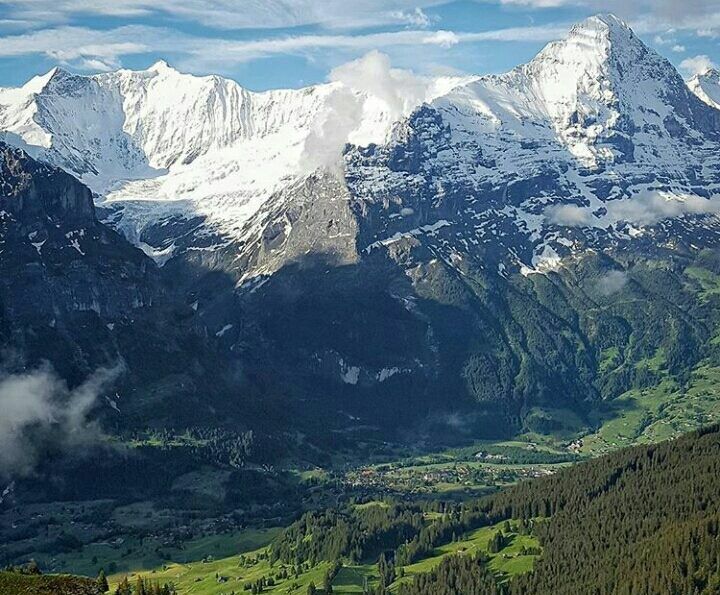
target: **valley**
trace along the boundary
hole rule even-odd
[[[381,587],[388,593],[415,593],[454,568],[455,580],[468,581],[465,588],[491,593],[551,592],[558,588],[557,573],[564,573],[562,593],[586,589],[602,580],[601,588],[610,591],[619,576],[635,577],[653,592],[652,579],[656,585],[696,585],[701,592],[712,593],[720,579],[712,567],[703,565],[716,549],[715,503],[712,476],[717,458],[717,425],[670,442],[625,450],[571,467],[556,475],[522,484],[478,500],[467,499],[463,503],[403,504],[390,501],[377,501],[304,515],[300,521],[277,533],[267,546],[252,550],[239,543],[239,553],[223,559],[206,554],[201,561],[189,564],[167,563],[144,574],[161,582],[170,581],[182,592],[220,595],[234,592],[306,593],[312,584],[335,593],[365,593]],[[685,546],[688,563],[698,569],[693,575],[682,571],[670,578],[671,569],[655,563],[664,556],[672,557],[678,533],[692,537],[698,547]],[[585,530],[603,515],[614,541],[603,553],[594,548],[595,534]],[[619,503],[645,513],[631,521],[616,512]],[[692,476],[695,493],[705,503],[692,502],[687,497],[688,484],[679,479]],[[378,562],[374,554],[393,543],[398,545],[391,556],[385,548]],[[466,564],[475,565],[475,572],[465,576],[460,569]],[[637,565],[645,565],[647,574],[636,575]],[[120,574],[112,579],[115,584],[124,578]],[[634,527],[630,535],[626,532],[628,522]],[[638,499],[639,491],[649,495]]]
[[[232,468],[206,465],[175,478],[169,491],[150,500],[134,501],[121,491],[113,498],[23,504],[27,492],[38,488],[33,482],[15,487],[5,501],[11,505],[0,516],[4,530],[1,536],[7,541],[5,564],[33,558],[47,571],[95,575],[102,567],[109,573],[125,573],[159,567],[164,564],[196,562],[206,557],[223,558],[233,555],[238,547],[251,550],[276,535],[278,523],[289,522],[299,511],[320,509],[348,502],[455,500],[459,502],[464,499],[490,493],[524,479],[547,476],[579,459],[575,454],[529,444],[481,443],[431,454],[409,454],[395,459],[374,455],[380,462],[367,466],[370,455],[359,454],[357,466],[347,459],[338,467],[254,469],[234,477]],[[260,483],[268,492],[253,497],[251,507],[247,496],[224,494],[238,481]],[[162,441],[158,441],[153,448],[164,449]],[[289,500],[281,506],[275,501],[279,498]],[[238,502],[245,502],[245,507],[236,508]]]
[[[655,595],[671,584],[672,592],[710,595],[720,590],[718,451],[720,436],[720,76],[712,70],[686,81],[674,66],[615,15],[601,14],[584,19],[528,61],[503,74],[413,77],[390,67],[388,57],[373,51],[344,67],[417,84],[410,99],[352,85],[352,76],[301,88],[253,92],[224,77],[187,75],[161,60],[145,70],[113,69],[90,75],[57,68],[0,92],[0,565],[0,595],[97,595],[108,590],[117,595],[361,594],[366,595],[575,595],[579,593]]]

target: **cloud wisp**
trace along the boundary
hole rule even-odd
[[[98,397],[107,386],[115,380],[123,369],[119,365],[112,368],[99,369],[77,388],[71,389],[47,366],[26,373],[0,376],[0,409],[3,413],[0,417],[0,475],[29,474],[44,455],[50,453],[67,452],[97,442],[101,436],[100,428],[88,418]]]
[[[631,198],[610,201],[603,203],[604,213],[596,215],[591,207],[572,205],[553,205],[545,210],[545,217],[551,223],[568,227],[589,227],[604,228],[623,222],[643,226],[654,225],[661,221],[686,215],[720,214],[720,199],[708,199],[694,195],[679,195],[657,192],[642,192]]]
[[[427,26],[432,19],[424,12],[427,8],[447,3],[448,0],[365,0],[349,3],[337,2],[330,0],[245,0],[241,3],[233,0],[174,0],[170,2],[154,2],[150,0],[96,0],[90,3],[79,0],[0,0],[0,6],[7,18],[17,21],[48,25],[66,24],[88,17],[104,17],[134,19],[171,19],[199,23],[207,27],[221,29],[280,29],[314,25],[329,28],[348,29],[387,25],[412,26]]]
[[[0,0],[0,7],[5,20],[19,25],[32,23],[34,27],[66,24],[90,17],[104,17],[134,19],[169,19],[200,23],[207,27],[221,29],[275,29],[308,26],[320,26],[325,28],[348,29],[388,26],[428,27],[432,20],[426,11],[449,4],[452,0],[359,0],[349,3],[332,0],[246,0],[241,3],[231,0],[177,0],[161,3],[144,0],[97,0],[91,3],[78,0]],[[510,5],[537,10],[567,7],[582,7],[592,11],[611,12],[635,18],[642,17],[649,24],[654,23],[657,27],[698,28],[717,26],[719,17],[715,6],[706,0],[637,0],[630,2],[622,0],[484,0],[485,4]]]
[[[612,270],[607,272],[598,279],[595,285],[595,289],[598,294],[604,297],[608,297],[622,290],[627,284],[629,280],[629,276],[625,271],[617,270]]]
[[[431,79],[419,76],[408,70],[393,68],[389,56],[373,49],[362,57],[339,66],[332,70],[328,78],[335,86],[328,100],[327,107],[320,115],[305,143],[301,161],[312,170],[321,167],[331,167],[337,164],[345,145],[352,140],[351,136],[361,121],[367,102],[372,101],[379,104],[386,120],[392,123],[410,114],[414,108],[431,99],[433,84]],[[364,139],[371,142],[379,142],[385,139]]]
[[[684,60],[679,64],[680,71],[688,77],[705,73],[709,70],[718,68],[717,64],[706,55],[696,55],[698,56],[691,57]]]
[[[181,0],[159,3],[148,0],[100,0],[90,3],[73,0],[0,0],[0,33],[5,33],[0,44],[0,56],[41,55],[70,67],[92,71],[113,69],[123,65],[123,58],[140,54],[153,54],[187,66],[194,72],[229,72],[235,66],[274,56],[300,56],[310,60],[319,58],[330,48],[346,60],[372,49],[386,50],[402,47],[448,49],[462,43],[499,42],[547,42],[564,35],[572,23],[566,22],[478,31],[454,31],[443,29],[440,14],[452,0],[357,0],[348,4],[331,0],[247,0],[241,3],[231,0]],[[546,8],[574,7],[590,11],[612,11],[630,20],[639,33],[656,33],[661,45],[672,37],[671,51],[679,53],[686,49],[675,37],[681,30],[709,36],[720,33],[720,12],[705,0],[686,0],[680,8],[675,0],[605,0],[479,0],[474,6],[514,5],[531,15]],[[240,40],[231,31],[243,32]]]
[[[374,49],[408,46],[433,46],[446,49],[461,43],[531,41],[549,41],[559,38],[567,32],[569,24],[562,25],[519,27],[471,33],[458,33],[442,30],[408,29],[396,31],[352,35],[348,34],[312,34],[283,36],[239,41],[219,37],[195,36],[160,27],[141,25],[129,25],[111,29],[98,30],[86,27],[64,26],[3,37],[0,46],[0,57],[43,55],[62,64],[85,70],[104,70],[118,67],[125,56],[148,54],[176,55],[186,63],[211,68],[221,60],[224,66],[241,64],[268,57],[284,55],[309,55],[327,50],[338,52],[362,52]]]

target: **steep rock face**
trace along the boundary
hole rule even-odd
[[[116,232],[97,221],[90,191],[73,177],[63,171],[33,160],[20,150],[0,144],[0,324],[3,349],[3,366],[27,365],[31,367],[48,360],[69,382],[76,382],[100,366],[118,364],[123,358],[123,348],[119,345],[115,331],[150,309],[160,293],[155,264]]]
[[[566,40],[550,44],[531,62],[504,75],[482,77],[420,108],[396,129],[386,146],[354,147],[345,156],[348,183],[363,212],[373,214],[361,223],[361,248],[367,251],[408,234],[415,235],[427,228],[443,238],[445,257],[457,252],[480,258],[489,266],[504,270],[541,271],[558,266],[562,258],[579,255],[588,248],[605,249],[624,243],[644,244],[649,237],[659,247],[691,242],[694,233],[711,242],[717,240],[716,198],[720,181],[718,156],[720,112],[698,100],[671,65],[643,44],[626,25],[611,17],[594,17],[574,28]]]
[[[6,317],[18,325],[29,324],[55,325],[58,318],[79,313],[95,313],[98,317],[109,320],[128,315],[135,309],[150,306],[158,289],[153,274],[156,265],[115,232],[98,222],[90,191],[66,172],[35,162],[19,150],[0,144],[0,245],[2,249],[2,278]]]
[[[65,171],[35,161],[22,151],[0,143],[0,362],[3,372],[32,369],[48,361],[70,385],[80,382],[100,367],[121,365],[123,372],[117,380],[112,399],[100,399],[97,411],[116,425],[182,423],[183,419],[201,419],[213,416],[213,399],[220,398],[225,412],[238,405],[225,397],[224,363],[205,336],[204,328],[194,322],[192,308],[162,287],[157,264],[119,234],[97,220],[90,190]]]
[[[167,273],[176,268],[189,266],[201,271],[221,271],[234,279],[239,289],[248,280],[249,284],[245,289],[254,287],[284,266],[300,263],[310,255],[323,259],[338,266],[356,263],[359,258],[356,249],[357,221],[350,208],[351,198],[344,180],[336,174],[328,172],[318,172],[270,196],[264,208],[248,221],[239,237],[228,237],[218,234],[207,237],[208,250],[194,250],[197,240],[192,229],[178,241],[174,233],[169,237],[166,223],[148,226],[142,236],[150,243],[161,241],[160,249],[187,250],[185,257],[170,262]],[[201,226],[203,222],[197,219],[195,226]]]

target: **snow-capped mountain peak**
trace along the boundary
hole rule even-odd
[[[688,82],[689,88],[703,101],[716,109],[720,109],[720,71],[713,69],[709,69],[704,73],[693,76]]]
[[[523,136],[531,134],[527,124],[531,122],[537,135],[553,137],[567,148],[586,167],[596,168],[608,163],[641,158],[644,132],[672,129],[670,136],[683,127],[690,136],[697,136],[699,126],[704,132],[715,132],[698,120],[696,107],[682,78],[668,61],[646,46],[623,21],[612,15],[592,17],[572,28],[566,39],[548,44],[533,60],[502,75],[482,77],[473,84],[450,93],[449,100],[470,103],[470,108],[495,124]]]
[[[0,128],[6,141],[71,172],[91,187],[103,204],[119,208],[114,222],[132,239],[144,242],[143,229],[171,219],[203,220],[201,235],[225,238],[213,246],[267,233],[278,243],[278,230],[293,227],[271,219],[284,210],[277,204],[299,188],[309,192],[303,181],[314,172],[317,154],[329,146],[336,152],[349,141],[343,172],[351,197],[369,204],[381,199],[385,209],[398,204],[397,217],[367,239],[367,245],[385,245],[381,234],[414,223],[413,230],[433,229],[438,220],[451,221],[448,213],[433,221],[428,208],[450,192],[458,209],[466,202],[484,209],[478,220],[503,213],[530,238],[531,248],[554,259],[564,246],[544,240],[547,225],[564,219],[548,215],[552,206],[575,206],[574,221],[590,227],[614,225],[618,220],[606,203],[661,189],[673,196],[694,196],[701,182],[707,196],[716,194],[717,178],[711,175],[717,156],[720,113],[712,107],[714,77],[698,78],[694,95],[670,63],[645,45],[626,24],[613,15],[596,15],[573,27],[565,39],[548,44],[531,62],[499,75],[417,82],[389,72],[387,81],[364,90],[352,87],[353,72],[341,72],[334,82],[300,89],[253,92],[224,77],[184,75],[161,60],[143,72],[126,70],[84,77],[55,69],[20,88],[0,90]],[[412,88],[410,96],[389,93],[385,83]],[[168,236],[156,241],[155,250],[168,251],[175,240]],[[422,195],[429,202],[424,206],[415,203]],[[423,219],[401,215],[423,212]],[[653,184],[663,171],[663,185]]]
[[[53,67],[52,69],[43,75],[36,76],[29,80],[22,88],[24,90],[28,93],[41,93],[56,76],[62,77],[69,73],[58,67]]]
[[[227,79],[217,76],[196,76],[180,73],[161,60],[143,72],[126,70],[90,76],[79,76],[57,69],[35,78],[19,89],[0,89],[0,128],[11,143],[21,145],[34,155],[71,171],[101,196],[147,197],[174,199],[223,194],[231,187],[239,196],[270,191],[286,177],[302,173],[301,157],[305,141],[322,113],[332,108],[331,96],[338,84],[327,84],[296,90],[282,90],[254,93]],[[356,122],[368,142],[383,142],[392,124],[383,113],[383,104],[371,101],[361,113],[365,122]],[[202,173],[194,176],[193,164],[201,162]],[[262,168],[269,171],[260,181],[258,174]],[[144,180],[141,186],[133,180]]]
[[[455,222],[447,243],[455,247],[445,256],[479,245],[501,246],[525,272],[555,267],[578,246],[606,247],[622,239],[642,237],[645,228],[687,213],[717,213],[720,197],[718,160],[720,113],[696,99],[671,63],[646,46],[625,23],[612,16],[597,16],[574,27],[566,39],[548,44],[532,61],[505,74],[481,77],[430,103],[431,109],[418,114],[390,148],[377,155],[354,154],[351,158],[350,178],[355,191],[367,205],[379,196],[390,202],[400,195],[414,213],[422,208],[416,201],[421,176],[427,204],[460,204],[460,216],[440,210],[443,220]],[[367,246],[375,246],[404,232],[391,219],[382,237],[368,237]],[[423,165],[401,175],[401,164],[420,159]],[[434,222],[413,221],[419,230]]]
[[[148,71],[156,72],[171,71],[178,72],[173,69],[166,60],[161,59],[156,62],[148,68]]]

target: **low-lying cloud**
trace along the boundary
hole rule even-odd
[[[597,280],[595,287],[598,294],[606,297],[615,294],[626,286],[629,280],[629,277],[626,272],[618,270],[610,270]]]
[[[546,218],[550,223],[570,227],[592,227],[599,223],[599,219],[596,218],[590,208],[573,205],[554,205],[545,209],[544,213]]]
[[[695,195],[679,195],[657,192],[643,192],[631,198],[603,202],[604,214],[595,215],[594,208],[574,205],[558,205],[549,207],[545,211],[546,218],[551,223],[568,227],[591,227],[604,228],[622,222],[643,226],[653,225],[663,220],[679,217],[688,214],[696,215],[720,213],[720,199],[708,199]]]
[[[392,118],[396,118],[406,114],[425,99],[430,85],[429,80],[417,76],[407,70],[392,68],[389,56],[374,49],[357,60],[352,61],[334,68],[328,77],[331,81],[340,83],[347,88],[375,97],[384,102]]]
[[[327,109],[323,110],[314,123],[310,133],[305,141],[300,160],[303,167],[310,171],[323,167],[329,167],[337,162],[348,140],[350,134],[357,126],[362,116],[363,100],[349,88],[341,87],[334,91],[327,101]]]
[[[118,377],[123,367],[119,366],[99,369],[77,388],[69,389],[64,381],[48,366],[22,374],[0,375],[0,475],[26,474],[31,472],[44,455],[51,453],[63,453],[97,442],[102,434],[97,424],[88,418],[103,390]]]

